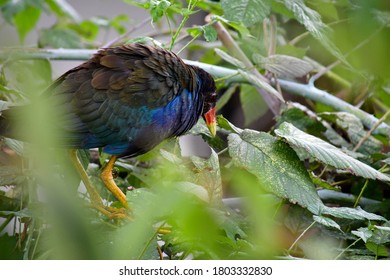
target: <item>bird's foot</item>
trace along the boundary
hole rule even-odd
[[[99,203],[97,204],[92,203],[91,206],[93,208],[97,210],[104,215],[109,219],[116,219],[114,220],[120,219],[124,219],[131,220],[131,216],[127,208],[117,208],[108,206],[104,206],[104,205]]]

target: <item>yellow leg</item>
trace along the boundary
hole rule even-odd
[[[113,178],[112,171],[113,168],[116,160],[117,160],[117,156],[112,156],[109,160],[107,164],[104,166],[100,176],[106,187],[122,204],[124,207],[128,208],[128,206],[125,194],[122,192],[116,184]]]
[[[70,150],[70,156],[72,163],[73,163],[85,186],[89,195],[90,195],[91,204],[94,206],[104,207],[101,198],[99,194],[92,184],[78,157],[77,156],[77,150]]]
[[[103,203],[101,198],[99,194],[92,184],[77,155],[77,150],[70,150],[70,158],[83,182],[85,186],[90,197],[92,207],[96,209],[106,216],[110,218],[126,218],[127,216],[123,210],[105,206]],[[122,191],[117,187],[120,192]],[[125,195],[122,193],[123,197]],[[107,187],[109,190],[111,189]]]

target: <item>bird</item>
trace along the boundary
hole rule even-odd
[[[216,133],[216,103],[218,98],[214,79],[209,73],[199,67],[187,64],[175,53],[160,47],[135,43],[100,49],[88,60],[65,73],[57,79],[40,95],[39,100],[50,105],[56,122],[50,124],[55,132],[59,134],[58,145],[70,151],[70,156],[89,194],[92,206],[108,216],[116,212],[110,207],[104,206],[101,197],[90,181],[77,155],[77,149],[102,148],[102,151],[110,155],[108,162],[103,166],[100,177],[105,185],[125,208],[128,208],[125,194],[120,190],[113,179],[112,170],[117,159],[123,157],[133,157],[146,153],[164,140],[182,135],[192,128],[202,116],[213,137]],[[24,136],[15,130],[15,122],[29,105],[22,105],[8,108],[0,113],[0,136],[21,140]]]

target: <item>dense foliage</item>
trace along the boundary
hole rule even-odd
[[[136,41],[162,45],[213,74],[218,84],[218,135],[213,139],[201,120],[189,133],[200,137],[211,147],[210,157],[183,156],[177,138],[165,142],[149,153],[132,159],[122,159],[117,162],[116,182],[126,192],[131,211],[129,220],[111,220],[89,207],[87,198],[64,150],[54,148],[53,138],[39,115],[30,115],[29,124],[33,145],[2,137],[0,146],[0,258],[23,259],[257,259],[289,258],[326,259],[381,259],[389,257],[390,233],[389,151],[390,69],[387,65],[390,41],[390,5],[387,1],[341,0],[231,0],[211,1],[125,0],[128,10],[145,9],[151,14],[144,22],[128,24],[129,18],[123,10],[114,18],[99,16],[84,20],[68,2],[53,0],[2,0],[0,6],[3,22],[14,27],[20,39],[20,48],[0,49],[0,109],[37,98],[52,80],[50,59],[86,59],[91,53],[82,50]],[[99,151],[78,151],[92,180],[109,205],[114,199],[102,186],[98,170],[108,157]],[[152,22],[156,33],[141,37],[131,36],[136,29]],[[37,25],[43,12],[56,18],[55,24],[38,29]],[[38,31],[37,49],[24,47],[26,35]],[[116,39],[102,42],[101,35],[116,32]],[[199,25],[188,26],[188,19],[198,20]],[[38,48],[51,49],[44,52]]]

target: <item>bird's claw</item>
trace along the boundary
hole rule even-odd
[[[113,219],[117,220],[120,219],[124,219],[131,220],[131,217],[129,212],[128,209],[124,208],[118,208],[107,206],[101,205],[97,205],[91,204],[91,207],[97,210],[104,215],[109,219]]]

